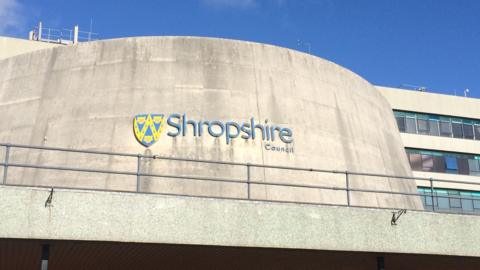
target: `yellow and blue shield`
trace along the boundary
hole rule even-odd
[[[134,129],[134,133],[136,138],[138,142],[146,147],[153,145],[159,139],[164,127],[165,120],[166,120],[163,114],[141,114],[135,116],[133,125]]]

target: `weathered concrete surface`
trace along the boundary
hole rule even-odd
[[[411,172],[389,104],[373,86],[357,75],[335,64],[314,56],[283,48],[256,43],[208,38],[176,37],[150,37],[98,41],[34,52],[0,61],[0,142],[6,142],[83,149],[91,149],[215,160],[392,174],[410,176]],[[170,138],[164,133],[156,144],[146,149],[135,140],[132,130],[133,116],[143,113],[186,113],[191,119],[248,121],[252,117],[260,121],[293,128],[295,153],[291,154],[266,151],[264,141],[236,139],[228,146],[223,138],[184,136]],[[57,173],[50,171],[12,169],[9,173],[9,183],[79,186],[131,190],[135,187],[134,177]],[[116,170],[136,171],[136,159],[118,158],[49,152],[14,150],[10,161]],[[246,185],[205,182],[188,182],[171,179],[143,178],[142,190],[202,195],[246,197]],[[142,171],[148,173],[213,176],[232,179],[246,179],[246,168],[160,161],[143,162]],[[252,185],[252,196],[259,198],[346,204],[345,192],[283,188]],[[342,187],[346,184],[343,176],[256,169],[252,171],[252,181],[279,181]],[[385,206],[409,208],[421,208],[420,199],[357,192],[352,194],[351,203],[358,205]],[[415,183],[396,180],[386,181],[376,178],[355,177],[351,179],[351,187],[356,188],[416,192]]]
[[[44,207],[45,201],[49,194],[47,189],[1,186],[0,191],[0,238],[109,241],[147,243],[163,243],[249,247],[262,247],[369,252],[474,256],[480,256],[480,250],[477,246],[480,240],[480,216],[474,216],[430,213],[409,211],[399,219],[396,226],[390,225],[391,212],[387,210],[256,202],[232,200],[206,199],[187,197],[168,197],[159,195],[63,190],[55,190],[51,207]]]
[[[13,38],[0,36],[0,59],[2,59],[22,54],[44,49],[56,47],[61,45],[57,44],[42,42]]]

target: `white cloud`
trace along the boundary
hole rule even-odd
[[[9,34],[13,32],[18,31],[24,28],[25,22],[25,18],[22,13],[23,7],[18,0],[0,0],[0,35]]]
[[[245,9],[252,8],[257,6],[257,0],[201,0],[202,3],[208,6],[215,8],[236,8]]]

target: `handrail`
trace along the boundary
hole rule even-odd
[[[152,155],[136,154],[121,152],[116,152],[92,150],[81,150],[77,149],[54,147],[36,146],[20,144],[0,143],[0,147],[5,147],[9,146],[14,148],[35,149],[40,150],[57,151],[75,153],[80,153],[102,155],[130,157],[137,157],[153,159],[177,161],[204,163],[224,165],[242,166],[246,166],[262,168],[288,170],[325,173],[340,174],[345,174],[346,170],[334,170],[314,168],[296,167],[289,166],[269,165],[255,163],[222,161],[197,159],[173,157],[169,157],[157,155]],[[423,177],[405,176],[394,175],[353,171],[348,171],[348,174],[360,176],[382,177],[386,178],[420,180],[428,181],[432,178]],[[464,181],[441,179],[433,179],[434,181],[464,184],[478,184]]]
[[[152,177],[187,180],[192,181],[205,181],[241,184],[245,184],[247,188],[247,194],[246,196],[248,200],[260,200],[251,197],[251,185],[278,186],[292,188],[304,188],[322,190],[342,191],[346,193],[346,202],[345,206],[359,206],[351,204],[351,198],[352,192],[360,193],[366,193],[398,195],[431,198],[432,206],[432,211],[446,212],[436,206],[439,198],[480,200],[480,197],[447,195],[438,194],[435,190],[434,183],[451,183],[471,185],[476,185],[480,186],[480,183],[443,179],[438,179],[419,177],[362,172],[321,169],[249,163],[197,159],[126,153],[105,151],[73,149],[56,147],[38,146],[20,144],[0,143],[0,147],[5,148],[5,152],[4,161],[0,163],[0,167],[3,167],[3,178],[0,184],[9,185],[8,181],[8,170],[10,167],[15,168],[22,168],[61,171],[136,176],[136,188],[135,192],[141,192],[140,182],[142,177]],[[52,151],[121,157],[133,158],[137,159],[136,171],[129,171],[111,170],[88,168],[80,168],[64,166],[38,165],[34,164],[10,162],[11,153],[13,149],[26,149],[48,151]],[[145,159],[155,159],[173,161],[189,162],[246,167],[246,178],[238,179],[207,176],[181,175],[146,173],[141,172],[142,162]],[[333,174],[344,175],[345,179],[344,186],[328,186],[322,185],[293,183],[286,181],[268,181],[270,180],[259,181],[251,179],[251,168],[258,168]],[[351,176],[360,176],[382,178],[381,180],[396,180],[403,179],[409,181],[421,180],[430,182],[429,187],[431,192],[427,194],[372,189],[352,188],[351,180]],[[68,187],[74,189],[85,189],[77,187]],[[182,196],[183,194],[170,194]],[[286,202],[281,200],[274,200],[280,202]]]

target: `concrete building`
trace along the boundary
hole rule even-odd
[[[0,38],[0,136],[3,178],[0,193],[0,269],[7,269],[93,269],[222,268],[385,269],[427,269],[478,268],[480,252],[475,246],[480,240],[480,217],[462,213],[475,213],[475,176],[453,175],[448,158],[443,172],[418,172],[418,159],[434,151],[475,155],[478,142],[470,140],[457,141],[453,117],[465,117],[463,125],[480,118],[475,100],[376,87],[347,69],[314,56],[279,47],[249,42],[193,37],[141,37],[89,42],[66,45],[54,44],[45,49],[42,42]],[[411,122],[406,115],[413,112],[450,118],[451,137],[420,135],[423,116],[415,116],[415,135],[399,132],[403,122],[410,132]],[[410,101],[409,95],[430,95],[451,106],[463,106],[458,112]],[[456,183],[435,181],[434,194],[424,194],[433,182],[415,178],[456,179]],[[455,212],[451,200],[470,200],[472,207]],[[10,49],[22,41],[28,44],[22,54]],[[469,137],[468,126],[462,127],[462,136]],[[439,165],[440,159],[432,154],[432,162]],[[466,162],[474,168],[475,156]],[[476,121],[471,124],[474,140]],[[443,207],[445,198],[450,208]]]

